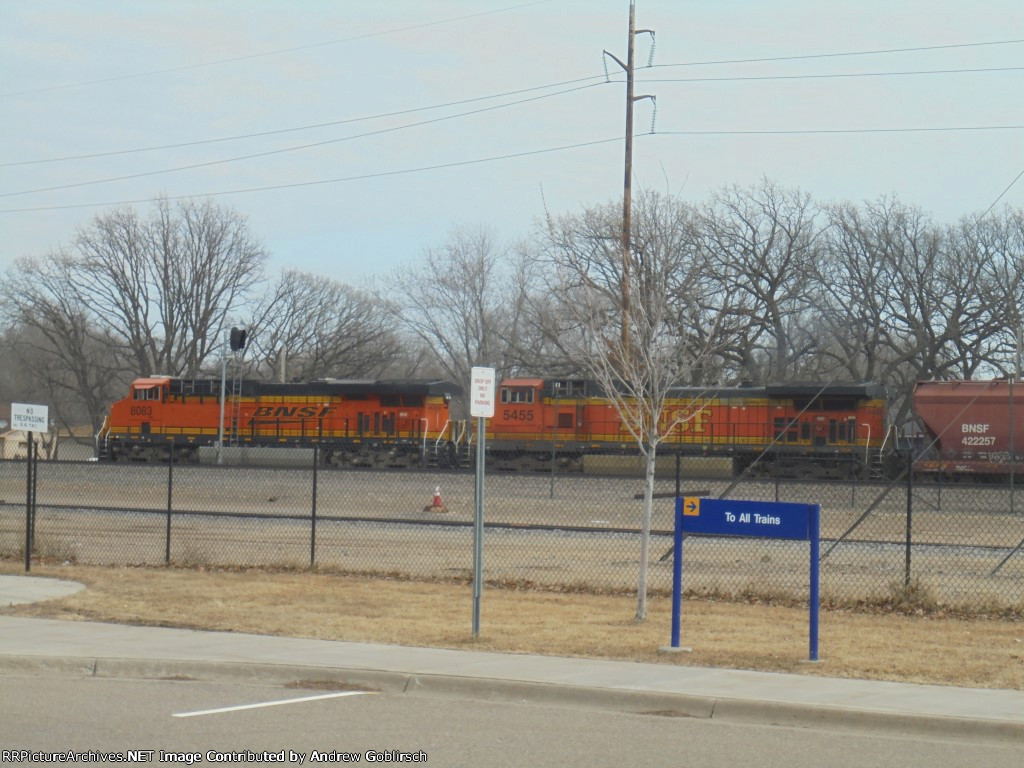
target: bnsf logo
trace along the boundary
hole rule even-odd
[[[313,405],[304,406],[261,406],[256,408],[253,414],[253,418],[292,418],[296,417],[307,418],[323,418],[334,410],[336,406],[328,405],[323,406]]]

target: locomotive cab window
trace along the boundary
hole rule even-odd
[[[161,391],[159,387],[155,386],[149,387],[137,387],[133,389],[133,399],[143,401],[159,401],[161,398]]]
[[[797,428],[795,422],[788,418],[784,417],[775,417],[773,425],[774,427],[774,436],[776,440],[788,442],[797,442]]]
[[[501,403],[530,404],[534,403],[534,390],[529,388],[510,388],[506,387],[501,389]]]

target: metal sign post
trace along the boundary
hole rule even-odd
[[[37,479],[34,433],[44,433],[49,432],[48,405],[11,403],[11,430],[27,432],[27,479],[26,502],[25,547],[25,571],[30,572],[31,552],[34,542],[35,514],[35,494]]]
[[[810,542],[809,627],[809,660],[818,661],[818,635],[820,592],[819,585],[820,563],[819,557],[820,523],[820,505],[806,504],[716,499],[693,497],[676,497],[675,554],[673,566],[671,649],[680,648],[680,626],[684,533],[797,540]]]
[[[473,367],[471,371],[470,402],[470,416],[476,417],[477,445],[475,476],[475,500],[473,562],[473,605],[472,634],[474,638],[479,637],[480,621],[480,608],[483,580],[483,519],[486,434],[485,436],[485,418],[491,418],[494,414],[495,372],[494,368]]]

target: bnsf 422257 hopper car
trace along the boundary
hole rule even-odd
[[[1024,468],[1019,459],[1024,452],[1024,384],[1001,380],[984,381],[925,381],[917,383],[914,393],[914,408],[925,430],[927,447],[922,458],[914,464],[919,474],[979,480],[998,480],[1008,478],[1012,466],[1017,474]],[[1009,457],[1014,454],[1019,458],[1013,463]]]

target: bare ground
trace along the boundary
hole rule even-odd
[[[1024,690],[1024,622],[1018,617],[954,616],[928,605],[927,595],[908,595],[862,607],[824,610],[821,617],[820,664],[808,664],[808,612],[806,606],[690,598],[683,603],[682,641],[693,653],[665,655],[657,652],[670,638],[670,599],[664,594],[650,598],[647,621],[635,622],[636,596],[546,591],[488,585],[483,594],[480,638],[471,638],[472,588],[464,581],[402,579],[311,570],[223,569],[160,567],[108,567],[71,565],[33,565],[32,575],[79,580],[89,588],[69,598],[0,609],[0,613],[64,619],[130,623],[353,641],[632,660],[673,664],[792,672],[801,674]],[[0,573],[24,573],[24,563],[0,560]]]

